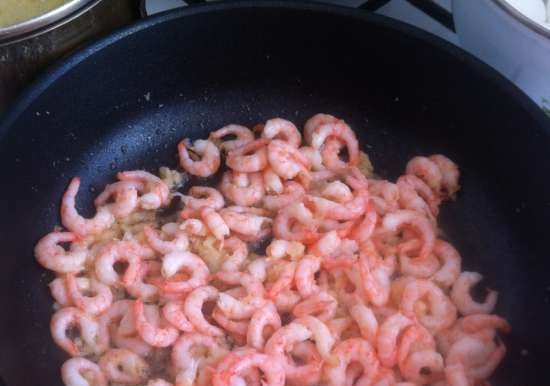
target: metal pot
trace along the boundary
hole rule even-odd
[[[133,0],[72,0],[47,13],[34,18],[8,27],[0,28],[0,111],[4,110],[22,88],[35,78],[37,73],[42,70],[49,64],[93,38],[129,23],[139,17],[139,11],[137,1]]]

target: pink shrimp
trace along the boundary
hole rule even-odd
[[[105,206],[98,208],[95,216],[90,219],[83,218],[78,212],[75,206],[76,197],[80,186],[80,177],[74,177],[71,181],[63,196],[61,206],[61,219],[64,226],[71,231],[82,236],[94,235],[100,233],[111,226],[115,221],[114,217],[109,208]]]
[[[337,344],[332,352],[332,356],[335,364],[328,365],[325,371],[330,384],[334,386],[346,386],[346,374],[349,366],[353,363],[357,363],[362,366],[362,371],[357,375],[357,379],[353,380],[351,384],[364,385],[368,385],[375,379],[379,367],[379,363],[375,353],[371,345],[366,340],[359,338],[351,338]]]
[[[292,313],[297,318],[309,315],[314,315],[321,320],[326,321],[331,319],[335,316],[338,305],[338,303],[336,299],[326,291],[322,291],[303,300],[294,306]]]
[[[195,236],[200,236],[204,237],[209,233],[205,225],[202,221],[198,219],[191,218],[185,220],[180,224],[180,228],[188,234]]]
[[[63,382],[66,386],[107,386],[108,382],[100,367],[96,363],[84,358],[77,357],[75,358],[71,358],[64,362],[61,368],[61,374]]]
[[[156,251],[162,254],[166,254],[177,251],[183,251],[187,250],[189,243],[186,233],[180,230],[177,223],[168,223],[163,226],[161,230],[162,234],[163,234],[173,238],[170,240],[163,239],[159,233],[155,229],[148,225],[144,226],[143,231],[148,244]]]
[[[406,170],[406,174],[410,174],[416,176],[425,182],[434,192],[439,193],[441,189],[442,181],[442,175],[440,170],[436,163],[428,158],[426,157],[418,156],[413,158],[407,163]]]
[[[159,293],[158,288],[154,283],[161,277],[161,263],[153,260],[141,261],[139,272],[137,277],[133,284],[125,287],[126,291],[134,298],[141,298],[145,301],[150,301],[156,298]]]
[[[362,281],[362,288],[370,302],[377,306],[384,306],[388,301],[390,293],[390,277],[392,273],[392,269],[383,265],[373,266],[368,262],[369,258],[365,253],[361,253],[359,261],[359,270]]]
[[[439,198],[424,181],[414,175],[403,175],[397,181],[397,185],[399,189],[399,200],[400,206],[404,209],[414,210],[423,214],[432,222],[435,223],[439,208],[440,200]]]
[[[273,139],[282,140],[294,147],[297,148],[301,145],[301,135],[299,131],[293,123],[287,120],[279,118],[275,118],[269,120],[266,122],[262,132],[262,137],[273,140]]]
[[[282,268],[277,267],[279,270],[278,275],[272,285],[268,288],[267,295],[268,298],[273,300],[283,291],[290,289],[294,280],[297,264],[296,262],[291,261],[289,262],[284,262]]]
[[[36,245],[34,251],[37,261],[46,268],[59,273],[79,272],[83,270],[88,254],[87,248],[77,243],[79,239],[77,234],[69,232],[52,232],[43,237]],[[69,251],[65,250],[59,243],[72,243]]]
[[[264,293],[264,288],[261,282],[251,275],[240,272],[218,272],[216,278],[227,284],[234,285],[240,285],[246,289],[247,295],[241,299],[237,299],[226,293],[220,292],[218,296],[217,305],[224,314],[230,318],[241,319],[250,318],[257,309],[265,304]]]
[[[272,334],[275,331],[281,328],[281,319],[273,303],[269,302],[254,312],[251,318],[247,331],[247,344],[252,347],[258,350],[262,350],[264,348],[265,342]]]
[[[400,313],[395,313],[384,320],[380,327],[377,339],[377,345],[378,357],[382,365],[391,368],[397,363],[397,355],[399,346],[398,341],[399,337],[407,327],[411,325],[413,321]]]
[[[76,278],[73,274],[67,274],[66,279],[66,287],[73,304],[84,311],[90,314],[99,314],[108,308],[111,304],[113,300],[113,296],[109,286],[95,280],[94,279],[90,280],[90,285],[89,290],[96,294],[93,296],[87,296],[82,293]]]
[[[429,159],[437,165],[440,171],[442,176],[441,187],[441,191],[437,192],[444,198],[453,198],[458,190],[460,189],[459,181],[459,177],[460,173],[458,167],[455,163],[445,156],[440,154],[430,155]]]
[[[320,236],[316,229],[316,225],[314,221],[313,214],[302,202],[292,204],[280,210],[275,218],[273,226],[273,233],[276,238],[292,241],[299,241],[306,244],[316,241]],[[304,225],[300,229],[297,225]]]
[[[438,259],[433,255],[431,255],[425,258],[410,258],[405,254],[399,255],[400,270],[401,274],[407,276],[413,276],[419,278],[428,278],[434,275],[440,268],[440,264]],[[420,244],[419,242],[416,244]]]
[[[265,386],[284,386],[285,382],[285,378],[282,361],[279,359],[269,355],[253,352],[240,355],[233,353],[226,357],[218,367],[219,371],[215,372],[212,378],[212,386],[228,386],[233,385],[232,380],[252,369],[259,368],[262,372],[266,380],[261,383]],[[229,365],[224,366],[224,362],[229,362]],[[234,360],[234,356],[238,356]]]
[[[223,336],[224,332],[219,328],[211,324],[206,320],[202,310],[204,303],[208,301],[216,301],[218,297],[218,291],[215,287],[209,286],[202,286],[204,287],[199,287],[192,291],[187,297],[184,304],[184,312],[188,319],[193,325],[196,331],[207,335],[216,336]]]
[[[462,365],[468,378],[479,379],[486,379],[492,374],[506,353],[506,348],[502,343],[497,346],[493,343],[489,344],[488,343],[468,336],[464,336],[453,344],[450,348],[445,358],[447,366]]]
[[[74,305],[70,296],[68,293],[66,285],[66,281],[64,277],[58,277],[48,284],[51,294],[57,304],[62,307],[72,306]],[[77,286],[84,288],[89,285],[89,280],[86,278],[77,278]]]
[[[173,300],[166,303],[162,308],[162,313],[165,319],[175,327],[179,330],[185,332],[193,332],[193,326],[186,316],[184,310],[184,302],[182,301]]]
[[[384,229],[391,232],[395,232],[400,229],[404,228],[411,229],[415,232],[422,241],[422,243],[418,257],[419,258],[426,258],[429,256],[433,249],[435,241],[435,233],[433,227],[427,219],[417,212],[409,210],[401,210],[387,214],[382,221],[382,225]]]
[[[301,298],[299,294],[295,291],[289,289],[281,292],[277,295],[273,301],[277,309],[281,313],[286,313],[291,312],[294,307],[300,302]]]
[[[262,171],[268,165],[267,154],[267,149],[268,139],[262,138],[247,143],[229,152],[227,156],[226,163],[228,167],[237,172],[246,173],[250,173]]]
[[[480,314],[487,314],[493,312],[498,299],[498,292],[491,290],[488,291],[486,299],[483,303],[479,303],[473,300],[470,294],[471,288],[482,280],[482,275],[476,272],[462,272],[453,285],[450,296],[453,301],[462,315]]]
[[[311,316],[302,316],[292,322],[305,326],[312,334],[312,338],[315,342],[317,349],[319,353],[324,359],[328,359],[331,353],[332,348],[335,344],[335,340],[330,331],[326,325],[323,321],[315,317]]]
[[[414,383],[415,384],[422,384],[431,383],[440,379],[443,377],[444,365],[443,357],[438,352],[431,350],[427,350],[425,351],[417,351],[409,355],[405,361],[400,366],[400,372],[405,379]]]
[[[163,276],[170,278],[162,286],[163,291],[170,293],[176,292],[177,293],[188,292],[207,283],[208,279],[209,271],[208,267],[200,257],[190,252],[175,252],[164,256],[162,268]],[[188,273],[189,277],[182,279],[178,273],[183,270]]]
[[[354,191],[353,198],[343,203],[338,203],[322,197],[312,196],[310,195],[306,196],[306,202],[312,206],[316,214],[325,218],[339,220],[351,220],[356,219],[365,213],[368,203],[368,189],[359,189],[361,190]]]
[[[221,269],[223,271],[229,272],[233,272],[238,271],[245,261],[248,255],[248,249],[247,245],[243,241],[236,237],[229,237],[224,242],[223,249],[227,253]]]
[[[170,203],[170,193],[168,185],[158,177],[152,174],[142,170],[137,170],[135,171],[129,171],[119,172],[117,176],[119,180],[129,182],[139,183],[144,185],[143,195],[139,199],[140,206],[144,209],[148,210],[157,209]]]
[[[144,341],[154,347],[167,347],[173,344],[179,335],[179,333],[177,329],[171,326],[163,328],[154,325],[147,319],[143,309],[143,302],[141,299],[137,299],[134,303],[134,317],[136,321],[136,327],[139,334]]]
[[[347,149],[348,157],[347,167],[352,167],[357,165],[359,161],[359,145],[354,132],[344,121],[339,121],[334,123],[327,123],[320,125],[314,129],[311,135],[311,145],[313,148],[320,149],[327,141],[327,139],[334,138],[344,143]],[[341,167],[341,162],[335,163],[333,156],[328,157],[328,154],[323,154],[323,160],[327,168],[335,167],[335,171],[340,171]],[[331,145],[331,149],[336,149],[335,145]]]
[[[358,326],[362,337],[368,341],[375,348],[377,343],[376,340],[379,328],[378,322],[374,313],[370,308],[360,302],[351,306],[349,310],[350,315]]]
[[[114,202],[110,206],[110,212],[117,218],[123,218],[131,214],[137,207],[139,202],[138,197],[138,192],[143,190],[144,186],[141,182],[135,181],[121,181],[107,185],[103,192],[98,195],[95,200],[94,203],[96,207],[106,206],[111,198]]]
[[[262,172],[263,181],[265,193],[270,194],[282,194],[284,188],[282,179],[269,167],[266,167]]]
[[[234,340],[240,345],[244,345],[246,341],[246,335],[250,325],[249,320],[241,320],[233,319],[225,314],[219,307],[215,307],[212,312],[211,316],[214,321],[221,327],[225,330],[225,332],[230,334]]]
[[[206,140],[197,140],[192,144],[191,140],[186,138],[178,144],[178,150],[180,165],[184,170],[193,175],[201,177],[208,177],[217,172],[220,166],[221,161],[220,156],[220,152],[213,142]]]
[[[99,327],[98,323],[93,317],[78,309],[73,307],[65,307],[56,312],[53,316],[50,323],[50,331],[54,342],[72,356],[79,356],[94,353],[98,353],[100,349],[97,343],[97,335]],[[71,339],[68,335],[69,329],[77,327],[80,333],[80,339]]]
[[[236,232],[242,235],[251,236],[255,236],[263,234],[270,231],[271,224],[272,220],[268,217],[264,216],[264,212],[255,208],[242,207],[238,206],[232,206],[224,208],[220,212],[220,214],[231,231]]]
[[[205,364],[207,358],[219,357],[227,352],[213,337],[198,333],[185,333],[178,339],[174,345],[171,355],[172,364],[174,367],[176,375],[176,385],[191,385],[195,384],[199,369]],[[199,354],[204,351],[204,354]]]
[[[309,386],[318,385],[321,380],[323,361],[314,344],[309,341],[304,341],[302,342],[296,343],[290,352],[289,359],[293,362],[298,362],[296,363],[285,367],[286,382],[291,385],[300,386]]]
[[[430,279],[441,287],[444,288],[450,288],[459,276],[461,271],[461,258],[457,250],[450,244],[442,240],[437,239],[435,242],[433,252],[434,256],[441,261],[440,269],[432,275]]]
[[[306,193],[304,187],[298,183],[293,181],[286,181],[283,186],[283,189],[281,193],[274,195],[267,195],[263,197],[263,203],[265,208],[272,211],[277,211],[293,203],[302,201],[302,200]]]
[[[316,171],[326,171],[320,151],[310,146],[304,146],[299,148],[300,153],[306,158],[307,158],[311,166],[311,170]]]
[[[146,386],[174,386],[173,384],[163,379],[159,378],[154,378],[156,379],[151,379],[147,382]]]
[[[209,230],[214,236],[217,240],[222,240],[230,234],[230,230],[223,217],[217,212],[213,209],[209,207],[203,207],[200,211],[201,218],[204,223]]]
[[[315,129],[325,124],[330,123],[335,123],[339,121],[339,119],[333,116],[328,114],[318,113],[307,120],[304,126],[304,138],[306,143],[311,144],[312,142],[312,135]]]
[[[256,204],[261,201],[264,195],[264,184],[262,174],[258,172],[254,173],[241,173],[230,171],[226,171],[223,175],[220,185],[220,189],[226,198],[238,205],[243,206],[251,206]]]
[[[296,287],[301,296],[305,298],[318,293],[322,290],[315,282],[315,273],[320,270],[321,266],[321,259],[315,256],[311,255],[307,255],[302,259],[300,260],[297,266],[295,274]]]
[[[274,259],[279,259],[288,258],[291,260],[296,260],[302,258],[304,254],[305,248],[304,244],[295,241],[291,241],[280,239],[273,239],[266,249],[266,253],[269,258]]]
[[[385,180],[371,180],[369,182],[369,199],[378,215],[383,216],[388,213],[396,211],[399,207],[398,203],[399,199],[399,189],[397,185]]]
[[[106,246],[103,250],[97,257],[95,261],[95,273],[100,281],[107,285],[118,285],[129,286],[136,282],[140,269],[141,259],[145,253],[142,246],[132,241],[115,241]],[[122,261],[128,264],[124,272],[121,279],[115,268],[115,263]]]
[[[449,298],[444,294],[442,290],[433,283],[426,280],[416,279],[405,285],[400,306],[401,311],[407,316],[411,318],[417,318],[420,323],[429,330],[434,333],[449,327],[454,323],[457,317],[456,308]],[[418,311],[419,309],[417,303],[426,298],[427,306],[430,311],[428,314],[424,309],[419,316]]]
[[[149,367],[145,360],[130,350],[122,349],[110,349],[101,357],[98,364],[103,373],[110,382],[127,385],[138,385],[145,381],[148,377],[149,371]]]
[[[185,216],[189,213],[194,213],[204,207],[209,207],[215,210],[218,210],[224,207],[225,201],[222,194],[217,190],[213,188],[205,186],[194,186],[189,189],[187,195],[182,195],[182,200],[186,207],[184,210]]]
[[[218,146],[220,149],[228,152],[244,145],[254,140],[254,135],[251,130],[243,126],[234,124],[230,124],[210,133],[209,138],[211,142],[215,143],[219,142]],[[230,136],[237,137],[234,139],[223,139]]]
[[[270,166],[273,171],[282,178],[287,180],[296,177],[298,174],[307,172],[311,166],[308,159],[295,147],[287,142],[275,139],[267,145],[267,158]]]

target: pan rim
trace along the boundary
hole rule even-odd
[[[275,8],[300,11],[324,12],[355,19],[393,30],[410,39],[416,39],[451,56],[476,72],[488,81],[493,83],[503,94],[512,99],[537,123],[543,133],[550,136],[550,120],[538,105],[513,83],[487,64],[461,48],[429,32],[401,21],[385,16],[359,9],[331,4],[320,3],[306,0],[289,1],[275,0],[229,0],[231,1],[205,3],[167,11],[158,14],[141,20],[113,32],[89,45],[78,50],[69,56],[54,63],[50,66],[17,97],[0,116],[0,142],[2,142],[12,125],[45,90],[68,72],[74,69],[82,62],[92,57],[96,53],[122,40],[126,37],[169,21],[190,17],[199,14],[214,13],[238,9],[256,9]]]

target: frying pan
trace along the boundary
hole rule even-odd
[[[461,50],[423,32],[390,19],[349,9],[309,3],[263,1],[222,3],[185,9],[153,17],[119,32],[74,55],[42,77],[19,100],[0,125],[0,374],[6,386],[60,385],[59,367],[66,357],[51,341],[48,325],[53,309],[47,285],[52,276],[36,264],[31,250],[38,239],[60,222],[58,212],[60,198],[71,176],[80,175],[83,181],[78,205],[87,216],[93,213],[92,199],[105,184],[113,180],[116,171],[142,168],[153,171],[160,165],[176,166],[176,143],[183,137],[205,137],[208,132],[232,121],[250,126],[278,115],[302,125],[313,113],[326,112],[344,118],[357,132],[363,149],[369,153],[379,175],[395,180],[411,156],[444,153],[461,165],[463,187],[456,202],[444,204],[440,218],[442,229],[462,254],[465,269],[485,273],[484,286],[499,289],[500,299],[496,312],[511,321],[514,331],[504,338],[509,352],[494,377],[494,384],[515,386],[548,384],[547,360],[550,356],[550,286],[547,230],[550,217],[550,125],[546,117],[523,94],[496,73]]]

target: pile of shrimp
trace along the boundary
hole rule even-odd
[[[42,238],[34,248],[38,263],[57,274],[49,286],[55,302],[50,332],[56,344],[71,356],[60,368],[66,386],[144,385],[151,386],[248,386],[319,385],[342,386],[485,385],[507,350],[497,334],[511,330],[506,320],[493,314],[498,294],[489,289],[483,302],[473,300],[470,290],[483,278],[479,273],[461,271],[461,254],[447,241],[443,240],[436,221],[441,202],[454,199],[459,187],[459,169],[443,155],[413,157],[395,183],[374,177],[352,129],[342,119],[319,113],[306,122],[302,135],[292,122],[276,117],[252,129],[232,124],[210,133],[208,140],[182,140],[177,147],[182,172],[164,168],[160,177],[144,171],[123,171],[95,200],[96,216],[84,219],[74,206],[81,180],[73,178],[62,198],[61,217],[63,226]],[[183,175],[191,175],[206,186],[193,185],[186,192],[180,185]],[[214,179],[219,182],[218,189],[206,185]]]

